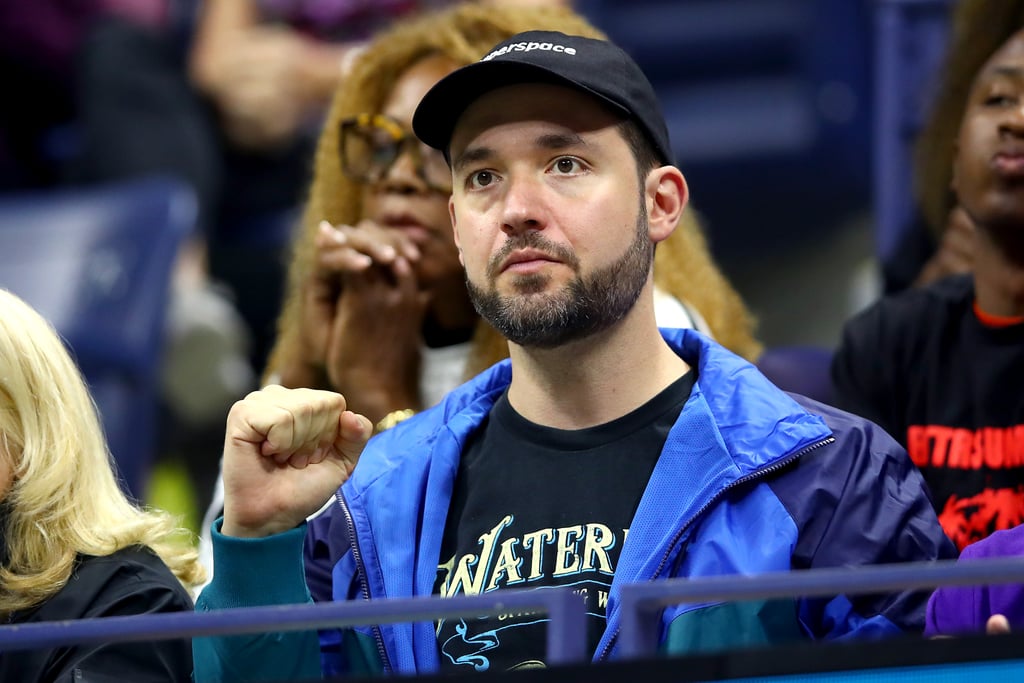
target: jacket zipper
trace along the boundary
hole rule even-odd
[[[649,580],[652,581],[657,579],[667,563],[673,549],[687,529],[730,490],[770,474],[786,467],[799,458],[812,451],[834,442],[836,438],[829,437],[804,448],[766,467],[739,478],[722,488],[703,505],[674,535],[658,566]],[[616,641],[620,631],[617,627],[608,642],[599,655],[598,661],[605,660]]]
[[[346,501],[343,494],[339,491],[336,497],[342,510],[348,529],[352,551],[360,581],[362,595],[365,600],[371,599],[365,566],[358,544],[354,522]],[[393,673],[379,625],[372,625],[372,630],[385,673],[389,674]]]

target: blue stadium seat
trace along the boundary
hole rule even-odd
[[[876,254],[881,262],[887,262],[913,220],[912,155],[913,142],[921,127],[936,85],[936,76],[947,45],[951,10],[956,0],[875,0],[875,115],[874,119],[873,200],[875,212],[875,236]]]
[[[89,188],[0,196],[0,285],[23,298],[50,320],[71,349],[93,392],[119,473],[127,492],[139,498],[155,451],[159,368],[171,269],[183,238],[195,229],[196,205],[191,189],[173,179],[153,178]]]
[[[777,386],[787,391],[803,395],[825,403],[830,403],[832,399],[832,386],[830,374],[830,368],[833,352],[825,348],[813,346],[780,346],[766,349],[758,360],[757,365],[760,371]]]
[[[821,231],[868,207],[870,183],[870,15],[863,0],[577,0],[580,10],[639,62],[662,100],[678,162],[692,187],[694,204],[707,219],[716,251],[755,253]]]

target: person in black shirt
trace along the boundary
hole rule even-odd
[[[832,369],[838,405],[874,420],[901,442],[924,474],[945,531],[961,548],[997,530],[1010,528],[1024,521],[1024,397],[1019,388],[1024,380],[1024,31],[1018,31],[990,56],[972,82],[956,142],[951,184],[960,207],[975,227],[973,274],[944,279],[926,288],[884,299],[847,323]]]
[[[190,610],[193,604],[188,590],[204,578],[195,549],[186,543],[168,514],[138,509],[118,487],[95,407],[79,372],[53,328],[23,301],[0,289],[0,540],[0,618],[6,625]],[[0,653],[0,680],[34,682],[122,680],[134,683],[189,682],[192,668],[190,642],[179,640],[81,645]]]

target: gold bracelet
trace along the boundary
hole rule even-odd
[[[404,409],[390,412],[379,421],[375,425],[374,433],[380,433],[413,416],[416,411],[412,409]]]

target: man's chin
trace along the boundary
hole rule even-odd
[[[511,278],[507,285],[511,291],[505,292],[498,292],[500,296],[507,297],[511,296],[518,297],[533,297],[545,295],[552,289],[551,277],[541,274],[527,274],[525,275],[516,275]]]

